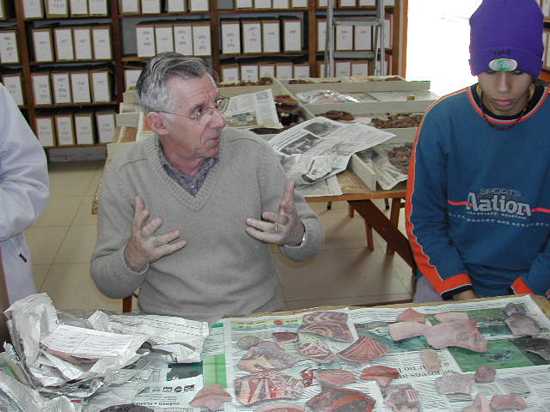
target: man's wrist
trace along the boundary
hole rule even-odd
[[[126,246],[123,253],[124,260],[128,268],[135,272],[139,273],[143,272],[146,268],[147,266],[147,262],[144,262],[140,264],[140,262],[135,262],[135,260],[133,256],[131,241],[129,241]]]
[[[300,221],[300,225],[302,229],[301,237],[300,235],[296,236],[299,240],[299,241],[294,242],[290,243],[290,242],[285,245],[285,246],[290,247],[300,247],[305,243],[306,237],[306,231],[305,226],[302,221],[301,223]]]

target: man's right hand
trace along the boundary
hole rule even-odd
[[[126,263],[133,271],[140,272],[144,270],[149,264],[184,247],[187,242],[183,240],[174,241],[180,237],[180,230],[174,230],[162,235],[154,236],[155,232],[158,230],[162,223],[161,218],[152,218],[147,222],[149,216],[149,212],[145,207],[143,200],[138,195],[135,199],[135,211],[132,229],[132,234],[127,244],[125,252]]]
[[[453,300],[460,300],[477,299],[478,297],[472,289],[468,289],[453,296]]]

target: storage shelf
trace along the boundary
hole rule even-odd
[[[119,103],[116,102],[107,102],[103,103],[62,103],[47,105],[35,105],[35,109],[38,110],[73,109],[88,107],[96,107],[115,106]]]

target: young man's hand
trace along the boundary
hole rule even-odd
[[[464,291],[457,294],[453,296],[453,300],[463,300],[474,299],[478,298],[478,297],[472,289],[471,289]]]

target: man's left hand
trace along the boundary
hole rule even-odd
[[[305,228],[298,215],[294,202],[294,182],[289,182],[279,204],[278,212],[262,212],[262,220],[250,218],[246,220],[248,226],[246,230],[249,235],[263,242],[281,245],[297,246],[301,244],[304,234]]]

